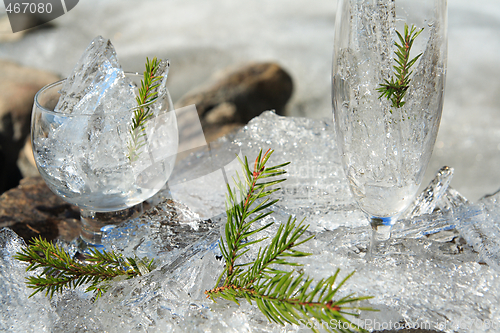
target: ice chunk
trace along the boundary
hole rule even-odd
[[[87,114],[115,112],[129,109],[135,106],[135,87],[126,77],[119,63],[113,46],[110,41],[100,36],[94,38],[81,57],[70,76],[66,79],[60,92],[61,96],[56,107],[56,111],[63,113]]]
[[[412,205],[408,209],[406,215],[409,218],[425,214],[429,214],[433,212],[439,200],[448,189],[450,183],[453,176],[454,169],[446,166],[439,170],[435,178],[431,182],[424,190],[415,200]]]
[[[167,89],[166,86],[170,64],[169,60],[161,60],[159,64],[159,66],[156,72],[156,76],[162,76],[162,78],[160,82],[160,84],[156,89],[155,87],[156,92],[157,90],[158,96],[165,94]]]
[[[204,220],[185,206],[171,200],[165,200],[154,207],[140,217],[108,230],[103,235],[102,242],[105,247],[119,252],[128,257],[136,257],[140,258],[147,257],[156,259],[158,265],[168,261],[173,256],[170,252],[185,248],[194,243],[217,225],[220,217],[214,220]]]
[[[77,201],[72,203],[87,205],[92,204],[87,197],[93,194],[133,193],[133,182],[124,179],[134,179],[133,171],[127,157],[127,143],[129,138],[128,125],[132,115],[123,115],[109,115],[102,117],[92,115],[61,117],[60,122],[53,123],[53,129],[49,133],[47,138],[39,138],[35,146],[35,152],[39,163],[50,177],[55,179],[57,189],[61,189],[62,194]],[[101,201],[102,206],[114,206],[112,202],[108,203]],[[93,198],[95,202],[99,203],[100,198]],[[121,120],[120,117],[127,117]]]
[[[127,125],[131,118],[131,114],[116,113],[136,106],[135,93],[135,86],[125,75],[119,63],[114,49],[110,41],[98,36],[90,44],[81,57],[71,74],[64,82],[60,91],[61,95],[55,109],[62,114],[48,116],[53,118],[52,127],[47,138],[40,138],[36,145],[40,163],[48,174],[66,187],[69,196],[84,196],[103,188],[113,191],[125,193],[130,190],[120,179],[133,171],[126,169],[127,159],[126,155],[128,132]],[[120,175],[110,180],[112,174]],[[104,183],[111,183],[108,187]]]
[[[435,177],[430,183],[417,197],[402,217],[401,217],[393,228],[392,233],[392,237],[399,237],[418,238],[435,234],[445,231],[451,231],[447,234],[442,234],[434,238],[451,239],[458,233],[455,229],[458,219],[466,217],[463,215],[454,216],[454,210],[461,210],[462,206],[468,201],[449,185],[453,176],[453,168],[445,166],[438,171]],[[466,214],[471,215],[470,209]]]
[[[457,227],[461,235],[475,250],[479,252],[485,262],[494,269],[500,272],[500,225],[499,221],[500,211],[500,191],[492,195],[482,198],[479,205],[472,206],[468,210],[474,209],[477,213],[460,219],[460,223]]]
[[[51,332],[53,324],[58,317],[47,298],[41,293],[35,295],[31,298],[28,296],[34,291],[27,288],[25,283],[27,274],[26,269],[27,265],[13,258],[16,253],[20,251],[25,244],[23,240],[9,228],[4,228],[0,230],[0,298],[1,302],[0,321],[0,331],[19,332]]]
[[[341,297],[353,292],[376,296],[368,303],[382,312],[379,313],[364,313],[361,319],[361,323],[373,325],[365,327],[371,331],[375,320],[380,322],[405,323],[409,325],[424,324],[430,329],[448,332],[489,332],[488,323],[499,319],[500,314],[496,307],[500,285],[497,279],[497,274],[490,267],[478,264],[477,257],[467,246],[459,247],[459,251],[452,253],[440,243],[426,238],[413,239],[393,237],[390,242],[391,256],[367,262],[363,255],[369,242],[370,234],[367,228],[340,228],[332,232],[325,232],[311,244],[309,250],[314,251],[314,256],[301,261],[305,264],[305,272],[318,278],[331,274],[337,267],[341,267],[344,274],[357,271],[337,296]],[[465,325],[473,321],[475,329],[468,329]]]
[[[170,259],[149,275],[132,280],[116,281],[110,290],[89,309],[84,312],[87,320],[98,325],[101,329],[113,331],[118,326],[125,331],[142,330],[146,328],[148,332],[203,332],[207,331],[226,332],[239,332],[243,329],[250,331],[266,331],[273,332],[279,327],[267,321],[263,315],[252,306],[243,301],[240,307],[233,303],[221,300],[216,304],[205,297],[204,291],[213,288],[224,266],[218,246],[222,222],[220,218],[215,221],[216,228],[212,228],[191,245],[171,251]],[[180,220],[192,223],[194,214],[180,211]],[[154,219],[160,219],[162,215],[155,211],[151,211],[147,214]],[[60,324],[61,327],[68,327],[68,320],[64,319]],[[131,242],[139,241],[131,237]],[[74,299],[78,305],[82,302]],[[186,233],[178,236],[186,237]],[[159,242],[158,238],[152,241]],[[114,236],[110,234],[110,240]]]

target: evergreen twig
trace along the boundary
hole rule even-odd
[[[255,302],[263,314],[271,321],[281,324],[287,323],[299,325],[317,320],[326,331],[349,332],[353,331],[363,332],[365,331],[348,320],[344,315],[359,316],[359,311],[372,309],[357,306],[353,303],[373,297],[356,297],[349,295],[335,301],[334,297],[341,286],[352,276],[353,272],[334,287],[339,271],[329,278],[318,281],[312,289],[313,279],[293,271],[289,272],[277,268],[276,265],[300,266],[302,265],[287,260],[288,257],[303,257],[311,254],[297,250],[296,247],[310,240],[313,236],[302,239],[308,227],[303,220],[299,223],[290,216],[287,222],[279,227],[269,245],[259,249],[256,259],[246,263],[240,263],[242,256],[249,251],[248,246],[261,242],[267,238],[258,238],[249,241],[248,238],[271,226],[272,222],[253,229],[252,225],[273,212],[265,210],[275,204],[278,200],[269,200],[268,196],[279,189],[267,189],[271,186],[281,183],[286,179],[263,180],[266,178],[279,176],[287,173],[281,168],[290,163],[286,163],[272,167],[265,166],[273,151],[269,150],[263,155],[261,150],[251,171],[247,158],[243,161],[239,160],[242,165],[244,181],[237,175],[235,190],[228,185],[227,206],[227,222],[225,228],[225,239],[221,236],[219,246],[226,263],[225,267],[213,289],[204,292],[212,300],[223,298],[238,303],[238,299],[245,299],[250,303]],[[316,331],[315,325],[307,325]]]
[[[376,90],[381,93],[380,98],[385,97],[392,102],[392,107],[397,108],[401,108],[405,103],[403,99],[409,87],[410,81],[410,75],[414,72],[409,70],[420,57],[422,53],[410,60],[410,51],[414,41],[419,34],[424,30],[423,28],[417,31],[413,24],[410,29],[406,23],[404,29],[404,37],[397,31],[396,31],[400,44],[396,40],[395,45],[397,49],[395,52],[396,57],[393,60],[397,63],[393,66],[394,70],[393,76],[390,80],[384,79],[385,83],[380,84],[380,87]]]
[[[131,136],[131,140],[128,145],[129,152],[128,157],[131,162],[135,161],[139,158],[140,150],[145,144],[145,128],[144,126],[147,120],[151,118],[153,114],[149,104],[155,100],[158,96],[158,87],[160,86],[163,76],[156,75],[162,62],[155,57],[151,61],[147,57],[143,78],[136,101],[139,107],[135,109],[130,131]]]
[[[82,285],[89,284],[85,292],[94,292],[95,299],[99,297],[109,288],[105,283],[118,276],[124,276],[128,279],[148,273],[154,268],[153,260],[142,260],[135,258],[125,258],[112,252],[100,251],[90,248],[90,254],[85,257],[88,264],[84,264],[71,257],[64,249],[41,238],[32,239],[30,245],[24,248],[19,252],[14,257],[29,264],[26,271],[34,271],[40,268],[42,272],[37,275],[26,277],[28,287],[35,290],[30,297],[41,291],[45,291],[45,295],[52,297],[54,293],[61,292],[66,288],[76,288]]]

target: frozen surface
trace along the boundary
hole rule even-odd
[[[25,285],[26,269],[27,265],[23,264],[12,257],[17,252],[25,245],[24,241],[11,230],[6,227],[0,230],[0,299],[1,306],[0,317],[0,331],[17,332],[51,332],[55,321],[59,318],[52,308],[48,299],[42,294],[38,294],[30,298],[28,298],[32,291],[27,289]]]
[[[217,223],[210,219],[204,220],[184,205],[170,200],[165,200],[159,205],[152,208],[145,214],[136,220],[128,221],[118,228],[111,229],[105,235],[102,240],[105,247],[118,251],[129,257],[137,256],[141,258],[145,256],[152,258],[157,257],[158,263],[168,261],[172,254],[171,252],[177,250],[187,247],[214,227]],[[214,220],[219,221],[220,218]]]
[[[495,194],[485,197],[480,200],[480,213],[468,219],[463,219],[458,227],[458,229],[468,244],[471,244],[481,255],[483,260],[494,269],[500,272],[500,221],[499,217],[500,213],[500,192],[496,192]]]
[[[467,202],[458,192],[446,187],[452,174],[449,169],[442,170],[413,208],[419,208],[421,213],[397,222],[392,237],[386,245],[387,256],[367,262],[365,257],[370,235],[368,223],[352,201],[339,164],[330,123],[302,118],[283,118],[268,112],[253,120],[233,137],[226,137],[211,145],[211,151],[191,155],[181,163],[173,178],[180,187],[183,180],[202,179],[199,191],[192,190],[160,203],[143,216],[108,231],[104,238],[107,245],[127,255],[150,256],[157,258],[157,269],[145,276],[131,280],[113,282],[111,290],[95,303],[78,289],[56,297],[49,303],[40,295],[38,304],[54,315],[36,316],[37,320],[54,332],[104,331],[173,332],[306,332],[305,327],[282,327],[268,322],[255,306],[242,301],[241,306],[221,300],[216,304],[204,297],[204,290],[212,288],[223,267],[218,248],[218,241],[225,217],[217,212],[223,209],[223,197],[216,177],[202,177],[213,172],[203,163],[208,160],[219,169],[232,161],[238,152],[253,159],[259,148],[272,148],[277,150],[268,163],[275,164],[290,160],[288,180],[276,195],[281,199],[273,214],[260,223],[277,222],[262,235],[273,236],[278,224],[287,220],[290,213],[305,219],[315,237],[301,248],[315,255],[301,260],[305,272],[317,279],[329,276],[341,267],[341,278],[355,270],[355,274],[340,291],[339,298],[350,293],[376,296],[364,304],[382,311],[362,314],[359,323],[371,331],[375,322],[426,327],[445,332],[497,332],[500,324],[500,284],[499,273],[486,257],[488,253],[499,255],[493,222],[498,215],[498,195],[481,200],[478,204]],[[22,267],[12,276],[18,284],[6,286],[8,295],[21,295],[29,293],[22,284]],[[482,237],[469,242],[470,225],[483,229]],[[19,296],[17,307],[31,306],[30,300]],[[11,262],[10,252],[3,251],[2,261]],[[165,190],[158,198],[172,196],[174,192]],[[9,244],[16,240],[11,232],[5,239]],[[257,255],[254,248],[244,258]],[[199,195],[211,189],[211,195]]]

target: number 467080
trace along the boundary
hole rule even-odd
[[[33,14],[38,13],[40,14],[45,13],[51,13],[52,11],[52,5],[50,2],[45,4],[43,3],[32,3],[27,2],[23,3],[9,3],[6,8],[6,12],[10,14],[11,13],[29,13]]]

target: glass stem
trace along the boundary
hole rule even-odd
[[[83,242],[85,247],[91,246],[98,247],[101,245],[103,231],[108,227],[113,226],[130,219],[140,216],[143,212],[143,203],[140,203],[124,210],[109,212],[98,212],[81,208],[80,218],[82,226],[80,237]]]
[[[375,217],[370,217],[370,222],[372,229],[372,235],[368,252],[368,259],[371,259],[381,255],[385,255],[385,248],[386,242],[390,239],[391,235],[391,229],[397,218],[398,217],[389,217],[385,218]]]

